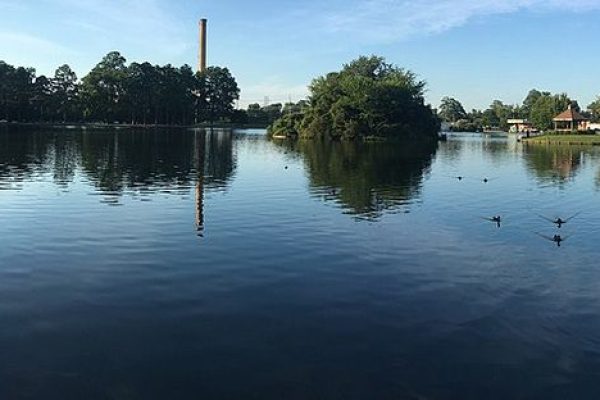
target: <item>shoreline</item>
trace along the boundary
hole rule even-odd
[[[219,123],[205,123],[190,125],[174,125],[152,124],[140,125],[142,124],[134,124],[82,123],[59,123],[37,122],[23,123],[25,122],[0,122],[0,127],[26,127],[56,129],[137,129],[141,130],[162,129],[266,129],[264,125],[253,124]]]
[[[581,145],[600,146],[600,135],[596,134],[577,134],[573,135],[569,134],[548,134],[539,136],[527,138],[522,138],[522,143],[547,144],[570,145]]]

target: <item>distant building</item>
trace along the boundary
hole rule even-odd
[[[594,131],[600,131],[600,123],[591,123],[588,125],[588,129]]]
[[[534,127],[533,124],[526,119],[509,119],[508,118],[507,123],[509,126],[509,132],[514,133],[518,133],[529,132],[534,131]]]
[[[583,116],[569,105],[568,110],[565,111],[557,116],[553,119],[554,125],[554,130],[560,132],[588,131],[590,124],[589,120]]]

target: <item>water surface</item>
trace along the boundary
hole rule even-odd
[[[440,145],[271,143],[258,131],[44,131],[0,130],[0,399],[137,399],[182,398],[256,399],[415,399],[596,398],[600,390],[600,270],[598,266],[600,149],[527,145],[509,139],[459,135]],[[541,217],[564,217],[583,212],[560,230]],[[559,233],[568,238],[560,247],[542,237]],[[483,218],[503,215],[501,228]]]

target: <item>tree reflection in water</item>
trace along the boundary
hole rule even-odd
[[[576,176],[582,165],[582,158],[586,151],[585,147],[576,146],[535,144],[531,143],[524,146],[525,158],[528,170],[536,176],[538,180],[542,182],[559,186],[571,180]],[[588,146],[587,150],[591,149]]]
[[[102,197],[102,202],[111,205],[120,205],[123,194],[149,201],[152,194],[159,192],[164,194],[187,195],[193,187],[196,197],[196,223],[200,233],[204,229],[203,200],[205,191],[227,189],[235,173],[236,163],[233,151],[233,135],[231,131],[137,130],[53,130],[39,131],[12,128],[0,132],[0,189],[19,189],[21,182],[34,178],[36,174],[52,174],[54,183],[60,187],[66,188],[80,175],[97,189],[94,193]]]
[[[386,212],[408,211],[408,207],[419,196],[424,174],[428,171],[438,144],[430,142],[391,142],[379,143],[300,141],[286,144],[291,151],[301,155],[304,160],[310,181],[310,187],[313,194],[328,201],[333,200],[340,203],[346,212],[361,219],[376,220]]]

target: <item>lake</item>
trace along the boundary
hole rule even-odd
[[[400,399],[596,399],[600,390],[600,148],[521,144],[512,139],[458,134],[439,144],[272,143],[259,131],[129,131],[29,130],[0,127],[0,399]],[[548,220],[572,217],[561,229]],[[501,215],[500,227],[486,218]],[[558,234],[567,239],[559,245],[551,240]]]

